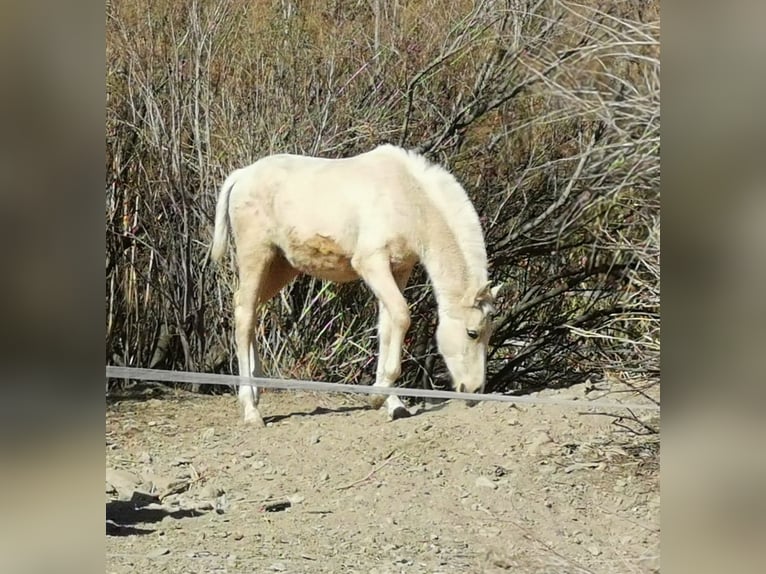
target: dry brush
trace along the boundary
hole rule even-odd
[[[287,152],[341,156],[361,152],[387,141],[416,149],[453,171],[471,195],[485,227],[492,277],[509,285],[496,320],[488,369],[491,390],[523,391],[533,387],[567,385],[590,377],[617,376],[641,390],[659,382],[659,24],[657,2],[469,1],[201,2],[114,0],[107,3],[106,252],[107,363],[234,373],[230,300],[236,277],[232,263],[220,268],[204,267],[218,186],[229,171],[270,153]],[[375,305],[363,286],[337,286],[306,278],[296,281],[269,305],[259,332],[267,371],[274,375],[362,383],[372,380],[375,357]],[[435,302],[420,271],[406,290],[414,312],[403,375],[407,384],[442,385],[444,369],[434,347]]]

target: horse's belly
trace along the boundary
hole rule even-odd
[[[331,238],[321,235],[316,235],[299,242],[291,242],[284,251],[284,255],[291,265],[301,272],[325,280],[337,282],[347,282],[359,279],[358,275],[351,265],[350,257],[340,245]]]

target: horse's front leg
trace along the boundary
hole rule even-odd
[[[378,339],[378,346],[379,352],[374,386],[392,387],[400,373],[401,347],[394,353],[398,353],[399,361],[390,360],[392,339],[391,319],[385,305],[381,302],[379,306]],[[380,408],[385,401],[389,418],[393,420],[408,416],[409,411],[397,395],[371,395],[370,402],[374,409]]]
[[[366,259],[352,260],[352,264],[377,297],[379,302],[379,355],[374,386],[389,387],[393,386],[401,373],[401,361],[402,347],[407,330],[410,324],[410,316],[407,303],[401,291],[409,276],[409,272],[397,274],[396,278],[392,272],[388,258],[380,254]],[[389,417],[391,420],[411,415],[398,396],[390,395],[385,399],[380,395],[372,397],[372,405],[378,407],[385,401]]]

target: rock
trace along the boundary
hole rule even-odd
[[[600,549],[595,545],[591,545],[586,548],[586,549],[590,554],[594,556],[598,556],[602,553]]]
[[[122,469],[106,469],[106,476],[107,492],[116,492],[121,499],[130,500],[133,494],[143,482],[141,478],[132,472]]]
[[[150,492],[158,495],[160,500],[172,495],[184,492],[188,489],[191,483],[191,479],[186,475],[174,477],[159,476],[153,475],[148,475],[148,480],[151,484]]]
[[[215,511],[217,514],[221,514],[225,513],[228,507],[228,504],[225,493],[216,498],[215,503]]]
[[[556,447],[547,431],[538,431],[532,438],[527,449],[527,453],[530,455],[540,455],[549,454]]]
[[[143,464],[150,464],[153,460],[151,455],[147,452],[142,452],[139,456],[139,462]]]
[[[286,568],[284,564],[280,562],[276,562],[270,566],[270,569],[274,571],[284,571],[287,569]]]
[[[211,500],[215,499],[220,496],[226,492],[224,490],[211,483],[207,483],[200,491],[200,497]]]
[[[146,492],[141,490],[134,490],[131,495],[130,500],[134,505],[136,507],[143,507],[153,503],[161,502],[157,494],[153,493]]]
[[[146,557],[152,559],[161,557],[170,553],[170,549],[162,547],[149,551],[146,555]]]
[[[305,497],[301,495],[296,493],[287,497],[287,499],[292,505],[298,504],[304,501]]]
[[[320,435],[317,433],[315,433],[311,435],[306,439],[306,443],[310,445],[317,444],[320,442]]]
[[[477,487],[484,488],[497,489],[497,484],[488,478],[484,476],[480,476],[476,479],[475,484]]]
[[[215,437],[215,429],[214,427],[210,427],[208,428],[202,432],[202,439],[205,440],[209,440]]]
[[[563,469],[563,473],[567,474],[571,473],[577,470],[594,469],[599,467],[600,463],[573,463]]]
[[[328,472],[324,471],[321,474],[320,472],[319,481],[322,482],[326,481],[330,479],[330,476]]]

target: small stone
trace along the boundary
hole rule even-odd
[[[152,559],[161,557],[170,553],[170,550],[167,548],[161,547],[163,548],[159,548],[149,551],[146,555],[146,557]]]
[[[142,479],[135,474],[129,471],[121,469],[106,469],[106,476],[107,492],[116,492],[122,498],[126,500],[130,499],[133,493],[142,482]]]
[[[286,569],[285,565],[280,562],[279,562],[272,564],[270,567],[271,570],[276,571],[285,571]]]
[[[497,489],[497,484],[488,478],[484,476],[480,476],[475,480],[475,485],[478,487],[484,488]]]
[[[241,452],[240,455],[243,458],[250,458],[254,455],[253,451],[249,450],[248,450]]]
[[[305,497],[301,495],[296,493],[287,497],[287,499],[292,505],[298,504],[304,501]]]
[[[308,445],[317,444],[320,442],[320,435],[316,433],[315,433],[308,437],[307,442]]]
[[[139,462],[143,464],[150,464],[153,460],[151,455],[147,452],[142,452],[139,456]]]
[[[203,498],[211,500],[216,498],[224,494],[224,490],[211,483],[207,483],[201,490],[200,495]]]
[[[553,445],[553,441],[549,434],[545,431],[540,431],[535,435],[534,435],[530,442],[527,450],[528,454],[532,455],[545,454],[550,452]]]
[[[244,534],[240,532],[235,532],[233,536],[233,539],[238,541],[243,539],[244,538]]]
[[[150,421],[146,424],[150,427],[153,427],[157,425],[157,422],[155,421]]]
[[[212,439],[215,435],[215,429],[214,427],[210,427],[206,429],[206,430],[202,432],[202,438],[203,440],[207,440]]]
[[[328,472],[325,471],[320,474],[319,479],[320,482],[328,481],[330,478],[330,476]]]
[[[601,554],[601,550],[595,545],[591,545],[586,548],[586,549],[590,554],[594,556],[598,556]]]
[[[217,497],[215,501],[215,512],[218,514],[222,514],[226,512],[228,505],[225,493]]]

